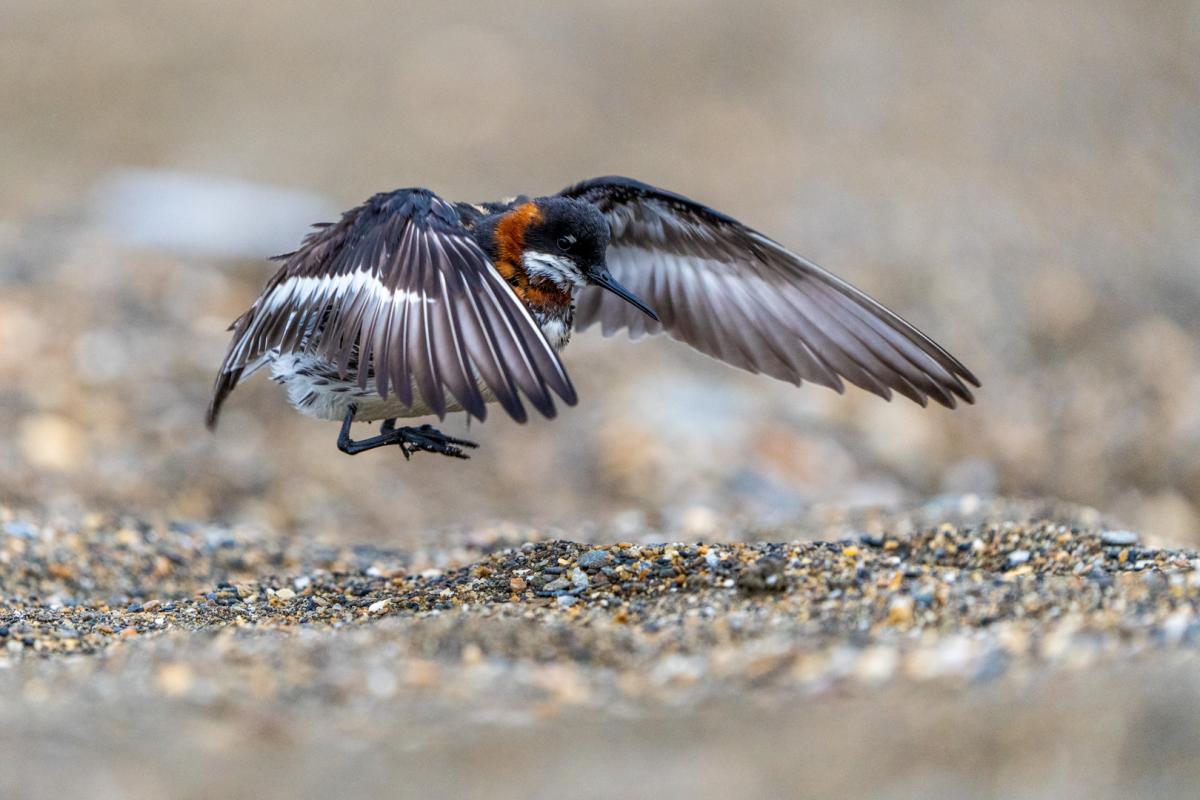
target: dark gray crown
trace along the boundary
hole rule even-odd
[[[590,203],[561,197],[546,197],[535,200],[541,215],[541,220],[530,226],[525,235],[525,248],[541,252],[570,255],[579,265],[586,266],[603,263],[610,235],[608,222],[598,209]]]

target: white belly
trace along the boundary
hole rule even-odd
[[[353,375],[348,379],[338,379],[335,371],[327,361],[307,355],[278,356],[271,364],[273,380],[285,386],[291,405],[304,414],[322,419],[343,420],[351,404],[356,407],[355,421],[368,421],[395,418],[409,418],[430,415],[435,412],[421,399],[419,391],[412,387],[413,406],[400,403],[393,390],[386,399],[380,396],[373,378],[368,380],[365,387],[360,387]],[[462,411],[461,406],[448,391],[446,397],[446,412]],[[493,394],[481,382],[480,389],[486,402],[494,402]]]
[[[365,387],[360,387],[353,374],[348,378],[339,378],[334,368],[326,360],[307,354],[278,355],[270,362],[272,379],[285,386],[290,404],[300,412],[319,419],[343,420],[350,406],[355,405],[355,421],[369,421],[395,418],[401,419],[431,415],[433,411],[422,399],[419,391],[413,386],[414,405],[408,407],[400,402],[392,390],[386,399],[380,396],[373,377],[368,379]],[[570,337],[570,325],[566,320],[549,319],[541,326],[544,335],[557,352],[564,348]],[[464,410],[450,393],[446,392],[446,412],[454,412]],[[495,402],[494,394],[480,381],[479,387],[485,402]]]

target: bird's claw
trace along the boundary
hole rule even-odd
[[[338,442],[339,449],[348,454],[353,455],[383,446],[398,445],[407,461],[414,452],[430,452],[463,459],[469,458],[462,448],[478,448],[476,443],[466,440],[451,437],[426,424],[419,427],[408,427],[396,428],[394,419],[388,419],[384,421],[377,436],[358,441],[350,439],[350,427],[356,412],[356,406],[350,406],[344,419]]]
[[[476,449],[479,445],[474,442],[449,436],[439,431],[430,425],[426,424],[416,428],[411,427],[395,429],[394,433],[402,434],[397,443],[407,459],[414,453],[421,451],[437,453],[451,457],[466,459],[470,458],[462,448]]]

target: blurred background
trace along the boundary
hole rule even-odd
[[[1197,543],[1200,529],[1200,5],[1193,2],[836,3],[754,2],[333,4],[4,0],[0,17],[0,497],[12,505],[267,524],[302,533],[404,544],[427,528],[494,518],[553,523],[582,516],[714,534],[711,520],[729,513],[768,523],[827,505],[899,506],[945,492],[1051,497],[1091,505],[1165,542]],[[555,420],[519,425],[498,416],[468,431],[483,446],[469,463],[380,451],[350,459],[334,449],[337,426],[292,413],[278,387],[259,377],[236,392],[215,435],[203,429],[203,412],[232,319],[245,309],[274,268],[263,257],[293,248],[306,229],[379,190],[419,184],[461,201],[554,191],[580,178],[624,173],[695,197],[746,221],[874,294],[948,347],[983,379],[977,406],[950,411],[811,387],[800,389],[725,367],[672,342],[577,337],[565,357],[582,400]]]

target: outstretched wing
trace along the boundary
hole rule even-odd
[[[561,191],[561,195],[593,202],[606,216],[612,232],[607,261],[615,278],[655,309],[662,322],[656,322],[623,301],[593,286],[583,290],[577,303],[577,322],[581,329],[599,321],[605,336],[625,327],[633,338],[665,330],[669,335],[727,363],[799,385],[805,379],[843,392],[842,378],[890,400],[892,389],[925,406],[928,396],[951,408],[958,399],[974,402],[967,384],[980,385],[974,375],[937,343],[867,295],[744,224],[685,197],[626,178],[606,177],[588,180]]]
[[[518,390],[547,418],[556,415],[551,390],[569,404],[576,403],[576,393],[555,351],[459,219],[454,207],[426,190],[410,189],[380,194],[309,235],[297,251],[282,258],[284,263],[251,308],[233,324],[234,336],[217,380],[207,420],[214,425],[222,402],[238,382],[275,354],[304,353],[322,356],[364,386],[372,376],[382,397],[392,393],[405,405],[413,405],[414,391],[440,417],[445,416],[447,390],[470,414],[482,420],[486,417],[485,399],[478,385],[480,380],[510,415],[522,423],[528,418]]]

